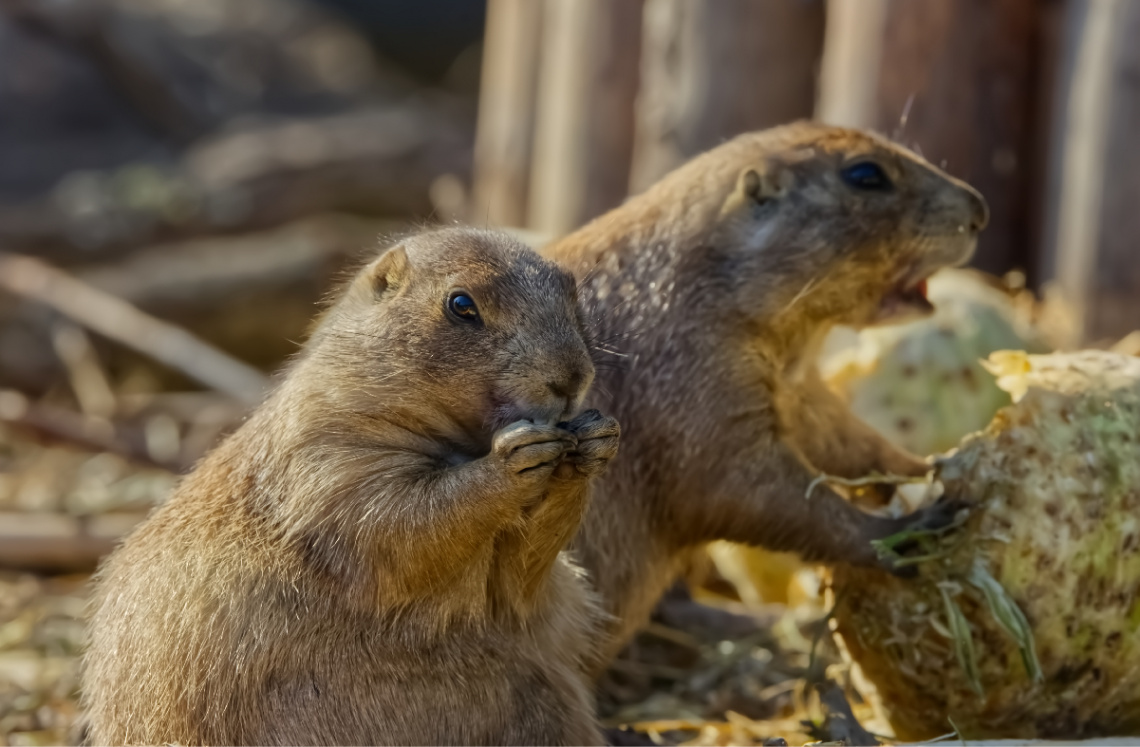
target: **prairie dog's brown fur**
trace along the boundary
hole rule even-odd
[[[90,644],[82,684],[93,743],[284,744],[601,743],[583,670],[589,655],[598,610],[579,573],[560,552],[576,531],[587,504],[587,482],[617,450],[617,422],[591,411],[563,424],[577,409],[594,375],[568,274],[502,234],[452,228],[411,238],[364,268],[325,317],[279,387],[239,430],[206,457],[169,500],[114,553],[100,571],[92,604]],[[475,301],[478,318],[464,317],[448,305],[458,292]]]
[[[946,505],[927,515],[891,520],[866,515],[822,484],[804,497],[818,471],[851,478],[873,473],[925,474],[927,464],[897,450],[855,418],[821,383],[814,362],[823,338],[835,323],[860,327],[929,312],[921,281],[940,267],[966,262],[988,217],[981,195],[899,146],[871,134],[808,122],[740,136],[692,160],[620,207],[542,250],[579,277],[581,299],[597,318],[599,349],[612,351],[591,399],[623,422],[623,455],[596,488],[595,499],[574,547],[616,619],[606,653],[612,655],[645,620],[663,591],[707,541],[722,539],[798,552],[806,559],[833,563],[876,564],[870,540],[892,534],[910,522],[944,523],[953,512]],[[848,170],[869,162],[875,169]]]

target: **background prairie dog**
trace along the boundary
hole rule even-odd
[[[924,280],[939,268],[966,262],[989,215],[981,195],[898,145],[869,133],[808,123],[799,123],[740,136],[690,161],[641,194],[542,251],[580,277],[582,302],[599,321],[598,345],[611,351],[590,399],[624,423],[623,455],[602,481],[575,548],[616,620],[605,655],[612,656],[646,619],[659,597],[706,542],[721,539],[797,552],[808,560],[866,565],[878,562],[870,542],[913,524],[949,521],[952,507],[943,504],[924,514],[893,521],[865,514],[822,484],[806,499],[807,488],[819,471],[850,478],[872,473],[925,474],[927,464],[896,449],[854,417],[821,383],[814,363],[822,340],[833,325],[865,326],[902,320],[930,312]]]

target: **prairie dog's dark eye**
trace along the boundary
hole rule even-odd
[[[885,191],[892,188],[892,183],[882,168],[874,162],[866,161],[848,166],[841,170],[841,177],[847,184],[855,189],[873,191]]]
[[[446,307],[449,313],[454,317],[462,321],[469,322],[479,321],[480,317],[478,310],[474,301],[468,293],[464,291],[452,291],[449,295],[446,303]]]

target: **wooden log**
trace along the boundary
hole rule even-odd
[[[626,197],[632,155],[634,104],[638,87],[642,0],[546,0],[534,152],[528,207],[528,228],[558,236],[619,204]]]
[[[981,237],[974,264],[982,269],[999,273],[1028,262],[1032,254],[1028,245],[1027,193],[1033,129],[1031,120],[1038,17],[1036,0],[878,0],[865,7],[864,0],[830,0],[828,32],[818,117],[832,123],[874,128],[918,149],[929,161],[970,182],[984,194],[991,207],[991,223]],[[879,59],[868,84],[867,64],[856,59],[863,53]]]
[[[642,85],[638,96],[636,138],[630,185],[632,193],[641,191],[690,157],[740,133],[811,116],[824,31],[824,5],[822,0],[791,2],[784,0],[646,0],[642,50]]]
[[[12,425],[46,439],[86,449],[117,454],[138,464],[155,466],[177,473],[187,471],[201,454],[196,452],[183,459],[179,453],[160,455],[151,453],[144,430],[58,407],[32,401],[19,392],[0,388],[0,423]]]
[[[268,388],[268,380],[261,372],[207,344],[181,328],[146,314],[120,298],[110,295],[32,257],[0,253],[0,289],[46,305],[76,322],[181,372],[205,385],[223,392],[248,405],[258,404]]]
[[[533,145],[539,62],[542,33],[541,17],[543,4],[534,0],[492,0],[488,3],[474,160],[472,207],[469,221],[479,224],[522,227],[526,223],[528,193]]]
[[[1052,159],[1055,119],[1053,113],[1057,111],[1059,90],[1058,82],[1069,0],[1039,0],[1038,23],[1033,90],[1034,100],[1030,116],[1032,124],[1029,161],[1027,172],[1027,243],[1031,253],[1024,263],[1026,287],[1039,288],[1043,280],[1042,249],[1045,243],[1045,228],[1050,219],[1046,212],[1049,192],[1049,179]]]
[[[1079,327],[1086,341],[1118,338],[1140,327],[1140,168],[1140,150],[1136,149],[1137,124],[1140,120],[1140,49],[1134,42],[1140,32],[1140,4],[1118,0],[1071,0],[1067,13],[1054,116],[1042,260],[1044,278],[1056,281],[1077,310]]]
[[[100,559],[110,552],[147,514],[140,512],[118,512],[82,517],[51,513],[0,512],[0,568],[52,573],[89,571],[94,570]]]
[[[77,279],[190,332],[202,340],[263,370],[273,369],[294,352],[307,335],[322,299],[347,269],[358,263],[371,246],[408,230],[407,222],[362,219],[346,215],[317,215],[267,231],[202,238],[154,245],[123,257],[67,268]],[[0,293],[0,384],[38,395],[62,381],[64,373],[49,334],[55,316],[40,306]],[[181,389],[192,385],[185,376],[97,337],[94,341],[101,361],[119,374],[144,369],[158,387]]]
[[[173,167],[134,162],[110,171],[73,173],[48,197],[22,205],[0,204],[0,245],[64,265],[106,259],[152,243],[277,226],[314,213],[343,212],[391,216],[426,216],[431,213],[430,188],[441,175],[452,174],[463,181],[469,177],[472,126],[461,102],[433,93],[395,104],[326,115],[278,118],[248,118],[221,132],[195,142]]]
[[[386,105],[321,116],[253,119],[196,142],[182,158],[184,176],[203,201],[217,203],[222,214],[213,216],[214,223],[260,227],[277,225],[311,213],[340,211],[390,215],[425,215],[430,212],[429,187],[443,173],[468,179],[472,149],[472,126],[461,102],[446,96],[433,94]]]
[[[226,235],[153,245],[116,261],[75,267],[75,277],[101,290],[154,313],[184,315],[188,313],[202,315],[237,295],[254,293],[263,288],[282,288],[307,280],[313,281],[313,295],[304,297],[311,317],[321,294],[352,259],[365,256],[384,238],[407,230],[406,222],[373,220],[335,214],[308,217],[271,230],[235,235]]]

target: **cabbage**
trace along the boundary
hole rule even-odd
[[[989,367],[1015,402],[999,411],[984,432],[973,434],[939,462],[932,486],[975,503],[961,527],[952,532],[909,539],[918,543],[917,578],[903,579],[872,569],[837,568],[831,577],[836,632],[864,678],[877,689],[877,706],[901,739],[924,739],[955,731],[965,737],[1070,738],[1140,733],[1140,359],[1099,351],[1039,356],[1008,352],[991,355]],[[891,554],[893,542],[886,541],[879,549]]]
[[[1032,352],[1044,352],[1048,349],[1010,297],[973,271],[943,270],[929,281],[929,297],[937,309],[931,317],[906,324],[871,328],[861,331],[854,347],[841,351],[822,362],[829,384],[848,402],[853,412],[895,444],[922,456],[955,447],[963,435],[984,428],[997,410],[1011,402],[1008,394],[998,387],[978,362],[997,349],[1026,349]]]

